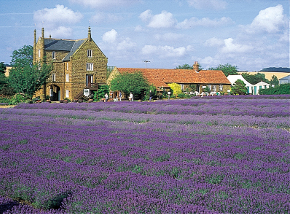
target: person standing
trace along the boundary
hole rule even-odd
[[[149,96],[149,101],[151,101],[153,94],[151,90],[150,89]]]
[[[121,91],[119,91],[119,98],[121,102],[122,95]]]
[[[133,96],[132,92],[130,92],[129,99],[129,101],[133,101]]]
[[[108,100],[108,94],[106,92],[105,97],[105,102],[109,101]]]

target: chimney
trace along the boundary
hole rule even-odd
[[[88,31],[88,40],[91,41],[91,28],[89,26]]]
[[[193,66],[193,70],[197,73],[199,72],[199,65],[197,61],[196,60]]]
[[[42,28],[42,38],[44,38],[44,28]]]

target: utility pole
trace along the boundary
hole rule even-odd
[[[147,63],[150,63],[150,61],[148,60],[143,61],[146,63],[146,69],[147,67]]]

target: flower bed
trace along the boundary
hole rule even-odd
[[[290,166],[289,99],[285,95],[279,98],[271,96],[216,96],[181,100],[154,102],[72,103],[64,104],[60,103],[20,104],[14,108],[0,109],[1,130],[0,153],[0,197],[26,201],[26,205],[15,205],[4,212],[9,213],[37,212],[56,213],[237,213],[289,213],[290,190],[289,171]]]

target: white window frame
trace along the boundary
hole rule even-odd
[[[56,80],[56,74],[54,72],[52,75],[52,81],[55,82]]]
[[[69,63],[66,63],[66,67],[68,71],[69,69]]]
[[[216,85],[214,85],[212,86],[213,92],[216,92]]]
[[[86,70],[89,71],[93,71],[93,63],[87,63],[86,66]]]
[[[66,74],[66,82],[69,82],[69,74]]]
[[[38,53],[39,59],[41,56],[41,50],[39,48]]]
[[[219,86],[219,90],[222,91],[223,91],[223,85],[221,83]]]
[[[87,51],[87,57],[92,57],[92,51],[93,50],[89,49]]]
[[[54,50],[52,53],[52,59],[56,59],[56,54]]]
[[[69,90],[66,90],[66,98],[69,98]]]

